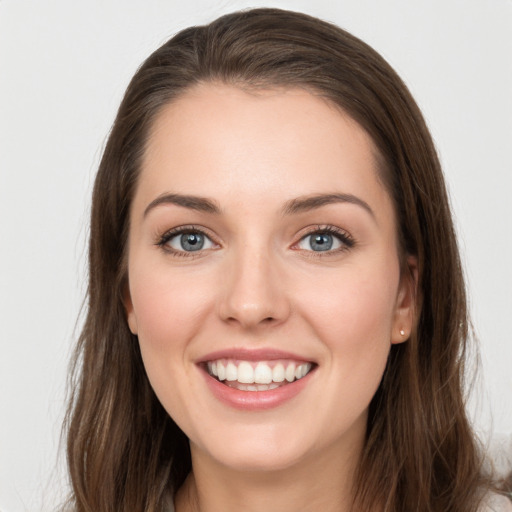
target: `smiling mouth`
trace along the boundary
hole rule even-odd
[[[248,361],[222,358],[214,361],[209,361],[205,364],[205,368],[210,376],[229,387],[243,391],[266,391],[279,388],[301,379],[307,375],[314,367],[314,363],[285,360],[269,361]]]

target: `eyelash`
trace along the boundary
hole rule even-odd
[[[323,251],[303,250],[309,257],[316,258],[328,257],[348,250],[354,247],[356,243],[354,239],[350,234],[343,230],[334,226],[326,225],[317,225],[307,230],[308,231],[302,235],[297,243],[295,243],[293,247],[297,247],[299,243],[311,236],[317,234],[324,234],[331,235],[339,240],[341,247],[336,249]]]
[[[294,248],[308,237],[317,234],[325,234],[334,236],[342,245],[341,247],[333,250],[317,251],[301,249],[296,249],[308,253],[308,257],[324,257],[342,252],[353,248],[356,243],[352,236],[345,231],[334,226],[324,225],[317,225],[307,230],[291,248]],[[203,229],[192,225],[187,225],[174,228],[161,235],[155,245],[173,256],[193,258],[201,256],[207,249],[201,249],[196,252],[192,251],[177,250],[167,245],[169,241],[178,235],[188,233],[193,234],[197,233],[207,238],[214,244],[216,244],[211,235]]]
[[[184,226],[180,226],[172,229],[163,234],[159,239],[156,244],[158,246],[165,252],[177,257],[184,257],[193,258],[201,256],[207,249],[203,249],[196,251],[187,251],[177,250],[167,245],[170,240],[181,234],[200,234],[211,241],[213,244],[217,245],[212,236],[203,229],[197,227],[192,225],[188,225]]]

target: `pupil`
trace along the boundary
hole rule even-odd
[[[204,244],[204,240],[203,236],[197,233],[190,233],[181,235],[181,244],[184,249],[188,251],[196,251],[202,248]]]
[[[333,243],[332,236],[324,233],[325,234],[316,234],[313,238],[311,245],[312,249],[318,251],[326,251],[332,248]]]

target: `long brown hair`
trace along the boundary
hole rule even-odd
[[[184,29],[152,54],[139,69],[127,89],[108,140],[94,186],[90,236],[87,316],[77,347],[73,370],[73,390],[68,419],[67,451],[72,487],[72,504],[75,511],[155,512],[164,510],[166,493],[179,487],[192,467],[187,438],[160,405],[146,377],[136,337],[128,330],[122,298],[127,281],[126,255],[129,212],[150,127],[161,108],[197,83],[218,82],[248,88],[300,87],[324,98],[352,116],[371,136],[379,150],[381,178],[394,201],[397,214],[401,257],[416,255],[419,268],[417,318],[411,337],[406,343],[393,345],[383,379],[370,407],[366,443],[360,463],[355,488],[356,510],[463,512],[477,511],[484,484],[479,455],[465,411],[463,386],[469,329],[464,283],[445,184],[435,148],[421,113],[402,81],[381,56],[360,40],[335,26],[303,14],[273,9],[255,9],[221,17],[209,25]]]

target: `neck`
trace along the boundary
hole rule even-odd
[[[282,512],[295,512],[299,510],[306,512],[350,512],[352,503],[354,478],[363,444],[363,439],[359,439],[349,450],[330,449],[284,469],[269,471],[244,471],[223,466],[195,447],[191,446],[193,470],[176,496],[176,512],[238,512],[242,509],[246,512],[254,512],[264,510],[278,510]]]

